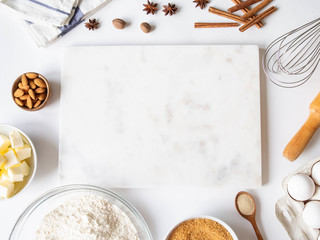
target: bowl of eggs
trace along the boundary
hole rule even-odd
[[[283,180],[282,186],[286,194],[286,195],[277,202],[275,208],[277,217],[286,230],[291,239],[320,239],[320,158],[317,158],[293,172]]]
[[[0,202],[2,201],[9,200],[19,195],[28,187],[32,180],[35,174],[37,166],[37,156],[35,148],[30,138],[23,132],[17,128],[13,126],[2,124],[0,124]]]

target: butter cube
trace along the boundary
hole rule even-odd
[[[6,160],[4,156],[3,158],[3,155],[0,154],[0,169]]]
[[[3,135],[0,135],[0,153],[5,153],[10,145],[10,141],[9,138]]]
[[[9,181],[3,181],[1,182],[0,183],[0,197],[4,198],[8,198],[12,195],[14,188],[14,184]]]
[[[24,176],[28,176],[30,173],[30,168],[26,162],[24,160],[21,165],[21,169]]]
[[[23,145],[23,141],[19,132],[17,131],[13,131],[9,133],[9,135],[11,143],[12,148],[22,148],[24,144]]]
[[[8,176],[8,171],[5,171],[2,175],[0,181],[10,181],[9,174]]]
[[[19,182],[23,181],[23,178],[24,176],[22,172],[21,166],[17,166],[19,167],[12,167],[8,169],[8,175],[10,179],[10,182],[14,183],[15,182]]]
[[[22,148],[15,149],[15,151],[19,160],[21,161],[30,157],[31,157],[31,150],[30,146],[26,145]]]
[[[5,169],[7,169],[15,165],[20,163],[20,162],[17,157],[13,150],[12,150],[8,151],[8,152],[4,154],[4,156],[6,159],[5,163],[4,164]]]

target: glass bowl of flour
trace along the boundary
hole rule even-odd
[[[152,236],[148,227],[142,216],[132,205],[116,194],[108,190],[90,185],[66,185],[52,190],[41,196],[32,203],[22,214],[17,221],[8,240],[20,240],[24,239],[33,240],[92,240],[152,240]]]

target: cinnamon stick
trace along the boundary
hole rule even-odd
[[[256,18],[251,20],[239,28],[240,31],[243,32],[245,31],[255,24],[271,14],[277,10],[278,9],[273,6],[271,7],[265,11],[260,14],[256,16]]]
[[[255,14],[266,6],[271,2],[273,1],[271,0],[265,0],[263,1],[255,7],[253,8],[242,16],[242,18],[246,20],[247,19],[254,15]]]
[[[231,27],[235,27],[239,26],[239,23],[195,23],[194,26],[194,28],[218,28]]]
[[[212,7],[209,7],[209,12],[226,18],[233,20],[240,23],[245,23],[248,22],[244,20],[239,16],[223,11]]]
[[[228,12],[231,13],[235,12],[241,9],[246,8],[251,5],[260,1],[262,0],[247,0],[245,1],[240,3],[228,9]]]
[[[248,8],[244,8],[240,10],[244,13],[244,14],[250,11],[249,10]],[[254,24],[258,27],[256,28],[261,28],[263,25],[263,23],[261,22],[256,23],[258,24]],[[235,4],[240,4],[241,2],[241,0],[230,0]],[[252,16],[252,18],[255,18],[255,16]]]

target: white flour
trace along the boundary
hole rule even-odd
[[[100,197],[95,196],[85,196],[72,199],[66,202],[45,216],[40,227],[37,232],[37,240],[138,240],[138,236],[137,231],[128,216],[118,207],[109,203],[108,201]]]

